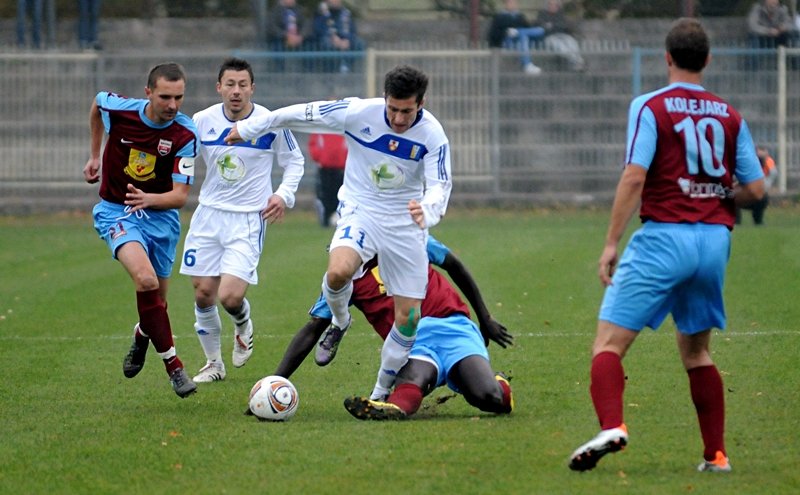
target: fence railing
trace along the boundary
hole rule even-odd
[[[88,109],[97,90],[109,89],[132,97],[143,97],[146,73],[154,63],[172,59],[183,64],[189,77],[183,111],[189,115],[220,100],[215,90],[217,68],[222,59],[233,54],[247,58],[254,66],[256,82],[255,100],[270,108],[316,99],[381,95],[384,72],[401,62],[416,65],[429,74],[431,80],[425,105],[443,124],[452,144],[454,187],[453,201],[491,203],[535,203],[605,201],[612,196],[623,161],[628,103],[633,96],[666,84],[663,52],[624,47],[587,51],[588,70],[579,73],[570,71],[557,54],[535,50],[534,59],[545,71],[539,76],[526,75],[520,68],[517,53],[485,50],[371,50],[355,53],[317,52],[295,53],[253,52],[117,54],[0,54],[0,79],[6,94],[0,104],[0,213],[43,209],[58,205],[87,205],[96,199],[96,190],[82,182],[81,170],[88,156]],[[798,190],[800,179],[800,50],[716,49],[703,84],[729,100],[746,118],[755,139],[772,148],[781,171],[780,192]],[[300,197],[311,198],[316,167],[308,158]],[[305,151],[307,138],[298,132],[297,138]]]

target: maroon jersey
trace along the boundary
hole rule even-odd
[[[373,266],[361,278],[354,280],[351,301],[365,316],[378,334],[384,340],[390,331],[395,319],[393,298],[387,295],[379,273],[377,266]],[[460,314],[470,317],[469,308],[445,277],[428,265],[428,284],[426,296],[423,300],[421,307],[422,316],[443,317]]]
[[[627,163],[649,166],[642,196],[640,216],[643,221],[651,220],[670,223],[703,223],[733,226],[735,217],[735,207],[733,199],[734,174],[737,170],[737,146],[752,139],[739,113],[724,100],[696,85],[677,83],[635,99],[631,106]]]
[[[128,183],[148,193],[164,193],[172,190],[173,182],[193,184],[194,160],[197,154],[196,126],[189,117],[179,112],[174,120],[160,125],[153,122],[145,116],[145,108],[149,101],[144,99],[130,99],[113,93],[99,92],[96,99],[108,137],[105,146],[102,159],[102,180],[99,194],[105,201],[124,204]]]

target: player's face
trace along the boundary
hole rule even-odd
[[[408,130],[417,118],[418,111],[422,108],[422,103],[417,103],[416,95],[406,99],[397,99],[390,96],[386,96],[386,113],[391,127],[394,132],[401,134]]]
[[[181,80],[175,81],[168,81],[160,77],[156,82],[154,89],[145,88],[145,93],[150,103],[146,110],[147,116],[156,123],[161,124],[165,123],[174,119],[179,111],[183,101],[185,86],[185,81]]]
[[[217,91],[221,96],[226,115],[234,120],[249,113],[251,109],[251,99],[254,89],[254,85],[251,81],[249,73],[245,70],[241,71],[225,70],[217,87]]]

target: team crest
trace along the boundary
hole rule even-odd
[[[396,140],[390,139],[388,145],[389,150],[393,152],[396,151],[399,146],[399,142]]]
[[[157,149],[158,153],[162,156],[165,156],[170,153],[172,146],[172,141],[164,139],[160,139]]]

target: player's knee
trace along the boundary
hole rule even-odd
[[[160,286],[158,278],[155,273],[149,270],[141,270],[143,271],[136,272],[132,274],[137,292],[142,292],[159,289]]]
[[[463,394],[469,404],[485,412],[505,412],[504,398],[503,391],[499,386],[495,387],[482,387]]]

